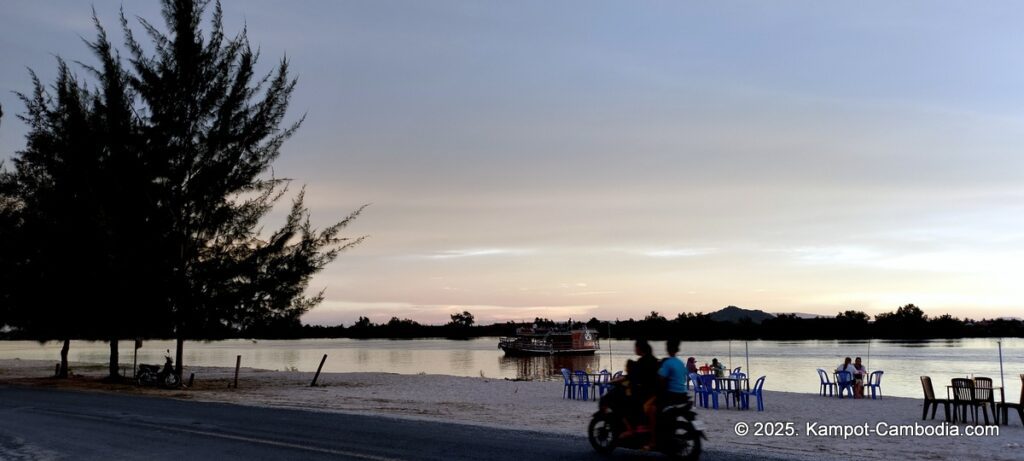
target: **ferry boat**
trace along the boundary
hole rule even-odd
[[[591,355],[600,349],[598,331],[585,327],[572,329],[572,328],[525,327],[516,329],[516,336],[499,338],[498,347],[504,351],[506,355],[553,355],[557,354],[576,355]]]

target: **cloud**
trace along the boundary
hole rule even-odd
[[[642,255],[658,258],[672,258],[689,257],[705,255],[713,253],[718,250],[714,248],[675,248],[671,249],[666,249],[650,250],[641,252]]]
[[[493,256],[520,256],[534,253],[534,250],[520,249],[483,248],[485,249],[469,249],[449,250],[441,251],[423,256],[432,259],[448,259]]]

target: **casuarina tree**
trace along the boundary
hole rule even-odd
[[[122,14],[120,21],[125,36],[123,60],[97,20],[98,36],[90,45],[100,64],[87,69],[97,82],[88,90],[62,65],[53,100],[37,79],[35,95],[28,97],[29,147],[15,159],[20,188],[27,191],[61,189],[59,206],[79,206],[79,213],[47,225],[50,230],[67,226],[97,242],[82,259],[100,268],[81,281],[96,299],[105,299],[108,323],[89,321],[83,336],[110,338],[133,336],[172,336],[177,340],[176,370],[180,377],[184,340],[220,337],[264,325],[294,322],[322,299],[322,294],[306,295],[310,278],[345,249],[362,241],[341,237],[339,233],[363,208],[320,230],[312,227],[301,191],[293,198],[284,226],[264,234],[260,223],[287,192],[288,181],[273,177],[269,170],[284,141],[294,134],[302,120],[285,124],[285,113],[295,84],[284,58],[266,75],[257,76],[257,57],[243,32],[229,39],[224,33],[219,3],[207,14],[208,1],[164,0],[161,7],[165,30],[144,19],[138,19],[150,45],[143,46]],[[79,174],[64,171],[69,160],[85,163]],[[45,274],[44,280],[62,279],[68,273]],[[116,341],[112,342],[111,364],[116,361]],[[50,178],[49,170],[59,170],[62,176]],[[206,16],[209,32],[200,30]],[[58,123],[66,117],[76,124]]]

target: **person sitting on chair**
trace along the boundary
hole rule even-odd
[[[687,360],[686,366],[688,374],[689,373],[699,373],[699,370],[696,363],[696,359],[693,357],[689,357]]]
[[[867,370],[862,363],[861,357],[856,357],[853,366],[855,370],[853,373],[854,383],[854,398],[864,398],[864,379],[867,374]]]
[[[713,358],[711,365],[711,368],[715,376],[719,378],[724,377],[724,365],[720,362],[719,362],[717,358]]]

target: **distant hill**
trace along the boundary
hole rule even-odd
[[[745,309],[734,306],[729,306],[717,311],[709,314],[712,320],[726,322],[738,322],[745,318],[749,318],[753,323],[758,324],[767,319],[776,317],[769,313],[759,310],[755,310]]]

